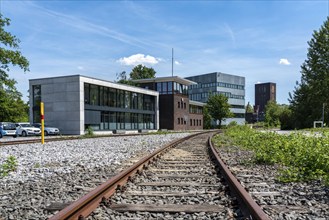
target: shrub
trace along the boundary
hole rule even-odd
[[[0,176],[6,176],[11,172],[16,170],[18,165],[17,160],[14,156],[12,156],[12,155],[8,157],[0,167]]]
[[[88,126],[85,132],[85,136],[91,137],[94,136],[94,132],[91,126]]]

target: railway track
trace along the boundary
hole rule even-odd
[[[167,145],[150,155],[142,159],[134,165],[106,182],[53,216],[50,220],[59,219],[269,219],[266,215],[232,175],[221,161],[211,143],[210,138],[214,132],[210,133],[195,134]]]
[[[40,143],[41,141],[41,137],[29,137],[28,139],[16,140],[18,139],[7,141],[0,141],[0,147],[3,146],[14,145],[23,144],[27,144]],[[58,136],[60,137],[54,136],[49,136],[45,137],[45,142],[62,141],[75,140],[83,138],[83,136]],[[128,136],[147,135],[152,135],[152,133],[140,133],[136,134],[135,133],[131,134],[118,134],[100,135],[96,135],[88,137],[89,138],[96,138],[109,137]]]
[[[7,141],[0,141],[0,147],[3,146],[14,145],[23,144],[27,144],[40,143],[41,141],[41,137],[36,137],[38,138],[32,137],[27,138],[29,139],[16,140],[18,139]],[[68,137],[55,137],[45,138],[45,142],[57,141],[61,141],[70,140],[79,139],[79,137],[75,137],[72,136]]]

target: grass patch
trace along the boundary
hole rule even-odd
[[[10,156],[5,160],[3,164],[0,165],[0,175],[1,177],[8,176],[9,173],[17,170],[18,163],[16,157],[15,157],[11,155],[12,156]]]

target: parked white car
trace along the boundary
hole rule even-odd
[[[55,127],[52,127],[46,124],[44,124],[44,134],[45,136],[50,135],[59,135],[60,133],[59,129]],[[38,128],[41,129],[41,123],[36,123],[32,124],[33,126]]]
[[[29,135],[41,135],[41,130],[38,128],[32,126],[31,124],[25,122],[23,123],[16,123],[16,132],[18,136],[23,136],[25,137]]]

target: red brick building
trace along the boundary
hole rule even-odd
[[[204,103],[189,100],[188,91],[188,86],[196,83],[192,81],[175,76],[171,77],[162,77],[146,79],[136,80],[134,82],[138,83],[138,86],[147,89],[154,90],[159,92],[159,119],[160,129],[177,130],[190,130],[203,129],[203,109]]]

